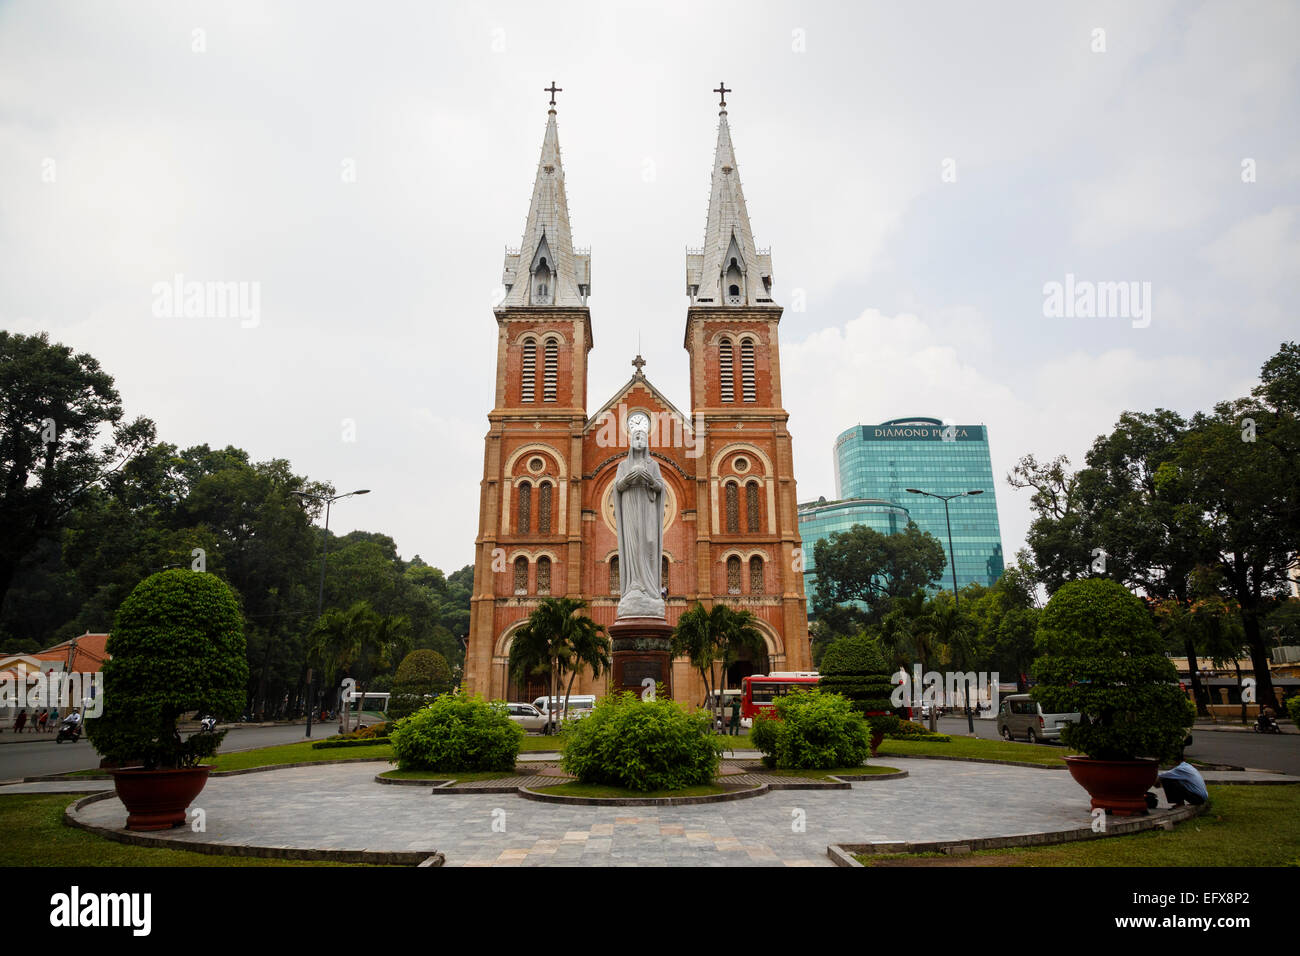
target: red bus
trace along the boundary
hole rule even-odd
[[[809,672],[774,672],[768,675],[753,675],[742,678],[742,717],[752,719],[760,713],[769,714],[773,712],[775,699],[785,695],[795,688],[814,688],[819,683],[819,672]]]

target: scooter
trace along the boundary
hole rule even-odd
[[[64,719],[61,723],[56,736],[56,743],[61,743],[65,740],[70,740],[75,743],[78,742],[82,731],[82,726],[80,720],[74,720],[70,717]]]
[[[1260,714],[1252,730],[1258,733],[1269,733],[1280,734],[1281,730],[1276,718],[1271,715],[1266,715]]]

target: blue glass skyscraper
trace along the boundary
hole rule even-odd
[[[988,587],[1002,575],[1004,562],[987,430],[983,425],[947,425],[934,418],[900,418],[873,425],[856,425],[837,436],[834,452],[838,498],[877,498],[906,508],[911,520],[941,541],[949,564],[938,587],[951,588],[954,562],[958,589],[974,581]],[[950,553],[943,500],[907,492],[911,488],[945,496],[973,490],[983,491],[980,496],[955,498],[949,503],[954,554]],[[812,548],[806,536],[803,545],[806,553]]]

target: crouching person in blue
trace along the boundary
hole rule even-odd
[[[1206,803],[1209,798],[1204,779],[1197,769],[1184,759],[1171,769],[1159,773],[1156,786],[1163,788],[1166,798],[1172,807],[1176,807],[1186,803],[1196,806]]]

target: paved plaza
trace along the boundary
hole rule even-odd
[[[675,807],[593,807],[541,803],[510,794],[432,794],[429,787],[382,785],[373,778],[388,765],[383,762],[323,765],[213,778],[195,803],[206,814],[206,833],[170,830],[169,839],[301,848],[443,852],[447,865],[618,865],[715,866],[748,865],[826,866],[828,844],[903,841],[960,840],[1075,829],[1090,824],[1087,796],[1066,771],[963,762],[889,757],[889,765],[908,770],[907,778],[856,783],[847,791],[780,791],[731,802]],[[85,823],[114,829],[125,825],[125,810],[115,797],[87,805],[79,814]]]

